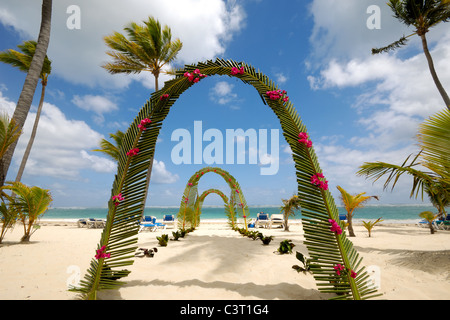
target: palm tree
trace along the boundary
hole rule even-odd
[[[110,138],[114,139],[115,144],[112,143],[105,139],[102,139],[100,143],[100,149],[95,149],[91,151],[101,152],[105,154],[111,158],[114,161],[118,163],[119,161],[120,153],[120,149],[121,147],[124,134],[122,131],[118,130],[115,134],[110,134]]]
[[[293,210],[299,210],[300,208],[300,203],[299,199],[297,195],[293,195],[290,199],[282,199],[283,205],[280,209],[283,214],[284,220],[285,231],[289,231],[288,219],[291,215],[295,216],[295,211]]]
[[[420,213],[419,216],[420,217],[427,221],[429,225],[431,235],[435,233],[435,230],[433,226],[433,222],[438,216],[439,215],[435,215],[433,212],[429,211],[424,211]]]
[[[422,41],[423,50],[425,54],[432,77],[448,109],[450,110],[450,99],[447,93],[443,87],[437,75],[431,55],[428,48],[426,34],[429,30],[431,28],[442,22],[446,22],[450,21],[450,1],[436,0],[390,0],[388,4],[397,19],[408,26],[412,26],[416,29],[414,33],[408,36],[404,36],[399,40],[385,47],[372,49],[372,54],[376,54],[389,51],[402,46],[406,44],[408,38],[414,35],[418,35]]]
[[[50,38],[52,6],[52,0],[43,0],[42,2],[41,25],[35,53],[32,60],[16,107],[12,118],[18,126],[19,130],[22,130],[32,103],[33,98],[39,78],[42,70]],[[15,141],[10,147],[5,155],[0,161],[0,186],[3,186],[5,181],[8,170],[18,141]]]
[[[147,21],[143,21],[144,25],[139,25],[133,22],[129,26],[124,28],[129,38],[120,33],[116,32],[112,35],[104,37],[104,41],[113,50],[106,53],[113,58],[113,62],[107,63],[103,66],[109,73],[114,74],[124,73],[127,74],[136,74],[145,71],[149,71],[154,75],[155,81],[155,91],[159,91],[159,86],[158,82],[159,76],[162,72],[172,74],[172,72],[163,70],[164,66],[174,61],[182,48],[182,42],[178,39],[172,41],[171,29],[167,25],[162,29],[161,24],[151,16]],[[146,178],[146,188],[143,206],[142,210],[144,210],[150,181],[154,155],[150,160]]]
[[[8,114],[4,113],[0,115],[0,159],[2,159],[4,155],[7,151],[11,144],[17,140],[21,134],[21,132],[13,119],[10,120]]]
[[[21,240],[23,242],[29,242],[30,238],[34,231],[32,233],[32,228],[38,220],[39,216],[45,213],[48,209],[52,201],[52,198],[48,190],[37,187],[29,187],[19,182],[14,182],[7,186],[0,187],[2,190],[5,189],[11,190],[15,195],[14,197],[8,197],[10,202],[10,207],[14,208],[18,213],[19,217],[23,224],[24,228],[24,234]]]
[[[341,199],[344,205],[347,212],[348,229],[350,238],[355,236],[352,224],[352,220],[354,212],[357,208],[362,208],[365,202],[369,201],[372,197],[378,200],[378,196],[363,196],[366,194],[365,192],[354,195],[349,194],[346,190],[339,186],[337,187],[341,194]]]
[[[36,51],[37,42],[33,41],[25,41],[22,45],[18,45],[18,48],[23,52],[20,52],[10,49],[0,53],[0,61],[11,65],[18,68],[21,71],[28,72],[30,68],[31,62]],[[42,87],[41,96],[32,131],[30,138],[21,162],[15,181],[20,181],[22,176],[36,135],[44,100],[48,77],[51,72],[51,62],[46,55],[40,76]]]
[[[129,38],[120,33],[116,32],[112,35],[104,37],[104,41],[113,51],[106,52],[114,61],[101,66],[112,74],[124,73],[129,74],[133,73],[137,74],[143,71],[149,71],[154,75],[155,81],[155,91],[159,91],[158,79],[161,72],[170,73],[162,69],[165,65],[174,61],[177,55],[182,48],[182,42],[178,39],[172,41],[171,29],[166,25],[162,30],[160,22],[152,17],[149,17],[147,21],[143,21],[144,25],[139,25],[133,22],[129,26],[124,28]]]
[[[385,190],[393,181],[392,190],[400,178],[404,174],[413,176],[413,184],[410,197],[417,197],[421,194],[423,200],[423,193],[428,194],[431,202],[438,210],[440,215],[445,215],[445,209],[450,203],[450,111],[445,109],[441,112],[437,113],[420,125],[419,132],[418,141],[422,151],[417,154],[409,164],[407,164],[411,156],[406,159],[402,165],[396,165],[383,162],[378,162],[364,163],[360,168],[356,175],[365,176],[376,181],[388,173],[389,175],[384,185]],[[425,169],[416,169],[420,165]]]

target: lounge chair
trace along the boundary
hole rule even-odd
[[[175,227],[175,222],[174,215],[164,215],[163,220],[163,222],[165,225]]]
[[[86,220],[87,226],[89,228],[103,228],[105,225],[105,221],[101,219],[93,219],[91,218]]]
[[[347,215],[345,214],[339,214],[339,220],[346,222],[347,220]]]
[[[157,230],[159,228],[165,229],[166,227],[166,225],[162,223],[157,223],[156,221],[156,217],[152,216],[144,216],[141,221],[140,226],[139,232],[143,231],[144,229],[148,229],[153,232]]]
[[[257,219],[255,225],[256,228],[258,228],[261,226],[265,228],[270,226],[270,222],[269,215],[265,213],[261,212],[257,214]]]
[[[77,226],[80,228],[87,227],[87,219],[79,219],[77,222]]]
[[[270,222],[270,226],[268,227],[272,228],[274,226],[281,226],[283,229],[284,225],[284,219],[283,214],[272,214],[271,217]]]

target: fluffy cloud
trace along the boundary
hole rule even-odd
[[[133,80],[142,82],[146,87],[154,87],[154,82],[150,77],[138,76],[110,75],[99,66],[110,59],[105,53],[108,49],[104,43],[103,37],[111,34],[115,31],[122,32],[124,27],[132,21],[139,22],[153,16],[159,19],[162,25],[168,24],[171,28],[173,38],[179,38],[183,43],[183,48],[178,57],[178,64],[193,63],[200,60],[210,59],[224,54],[227,42],[245,25],[245,13],[235,1],[215,0],[158,0],[150,1],[144,0],[122,1],[99,0],[95,1],[81,0],[75,2],[80,9],[80,29],[69,29],[66,24],[72,13],[66,13],[67,9],[71,3],[64,1],[54,1],[53,7],[51,39],[48,54],[52,61],[52,74],[56,74],[73,83],[121,87],[126,86]],[[0,6],[0,22],[6,25],[14,27],[25,38],[37,38],[40,22],[40,11],[41,3],[33,0],[3,2]]]
[[[221,105],[226,105],[236,101],[237,97],[238,97],[236,93],[233,92],[234,85],[229,83],[225,81],[219,81],[212,89],[210,95],[211,100]]]
[[[104,122],[104,114],[107,113],[118,110],[118,106],[107,98],[102,96],[95,95],[86,95],[82,97],[75,95],[71,101],[78,107],[84,110],[94,112],[96,115],[94,119],[96,123],[100,124]]]

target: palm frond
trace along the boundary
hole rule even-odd
[[[121,283],[116,280],[111,280],[111,273],[118,274],[118,278],[128,275],[127,270],[116,270],[112,268],[125,266],[134,263],[130,255],[136,246],[139,219],[142,214],[142,204],[144,195],[146,171],[154,154],[156,141],[163,122],[179,96],[193,85],[184,74],[199,69],[202,74],[210,76],[215,75],[226,75],[235,77],[254,87],[265,104],[269,106],[278,118],[286,141],[291,147],[296,173],[305,234],[305,242],[311,257],[317,263],[311,269],[321,291],[336,293],[338,298],[350,298],[357,299],[368,298],[377,291],[367,283],[368,276],[361,264],[361,259],[344,233],[339,234],[331,230],[330,220],[338,221],[338,210],[329,191],[319,188],[311,183],[311,177],[321,172],[314,150],[298,142],[299,133],[307,131],[292,103],[281,99],[273,100],[267,93],[279,89],[268,77],[247,64],[228,60],[218,59],[217,60],[185,66],[184,70],[178,70],[175,78],[166,82],[164,88],[154,93],[143,107],[125,135],[119,158],[118,171],[113,185],[111,197],[120,193],[125,199],[116,207],[110,199],[107,222],[97,249],[111,253],[111,258],[92,259],[91,266],[79,290],[88,298],[96,298],[98,290],[109,288],[118,288]],[[140,132],[137,126],[143,118],[149,118],[153,121],[146,131]],[[140,150],[139,155],[130,159],[125,153],[136,146]],[[346,271],[344,275],[336,275],[335,265],[343,265]],[[236,181],[227,176],[232,189],[241,191]],[[232,68],[243,68],[245,74],[231,75]],[[246,204],[243,198],[239,198],[240,203]]]
[[[383,53],[388,53],[386,52],[392,51],[406,45],[408,40],[407,37],[403,36],[398,40],[392,43],[387,46],[380,48],[373,48],[372,51],[372,55]]]
[[[424,166],[438,175],[450,185],[450,111],[447,109],[446,109],[434,115],[429,119],[420,125],[418,138],[419,144],[422,150],[421,156],[423,160],[423,166]]]
[[[422,198],[426,187],[434,182],[434,177],[432,173],[428,173],[412,168],[420,164],[416,161],[420,155],[419,152],[408,165],[407,163],[412,155],[408,156],[402,165],[396,165],[383,162],[376,162],[364,163],[360,168],[356,175],[364,176],[368,179],[372,179],[375,182],[387,174],[388,176],[384,184],[384,189],[387,189],[392,182],[392,189],[395,187],[398,181],[403,174],[407,174],[413,176],[413,184],[410,196],[417,198],[420,193]]]

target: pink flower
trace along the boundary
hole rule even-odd
[[[307,148],[311,148],[312,147],[312,143],[309,139],[308,141],[308,134],[304,132],[301,132],[299,135],[300,140],[299,138],[298,142],[304,144]]]
[[[339,235],[342,234],[342,230],[341,228],[335,220],[329,219],[329,221],[331,225],[330,231],[335,233]]]
[[[196,83],[200,81],[200,77],[201,78],[207,77],[207,75],[202,74],[199,69],[195,69],[193,73],[186,72],[184,75],[184,77],[188,78],[189,82],[193,82]]]
[[[117,195],[112,197],[112,199],[114,202],[115,206],[118,206],[121,200],[122,202],[125,198],[123,197],[121,193]]]
[[[193,183],[188,183],[189,186],[193,186]]]
[[[127,152],[127,156],[131,156],[130,157],[137,155],[139,153],[139,149],[138,148],[134,148]]]
[[[337,275],[341,275],[341,271],[344,271],[345,269],[346,268],[342,265],[341,264],[337,264],[337,265],[333,267],[336,271]]]
[[[317,186],[321,189],[326,190],[328,190],[328,181],[322,181],[318,179],[320,178],[324,178],[323,174],[321,173],[317,173],[317,174],[312,176],[311,178],[311,182],[312,184]]]
[[[146,126],[151,123],[151,120],[147,118],[140,121],[142,122],[138,125],[138,127],[141,131],[146,130]]]
[[[167,94],[163,94],[162,96],[161,94],[160,101],[161,101],[165,100],[169,98],[169,95]]]
[[[355,279],[357,275],[357,273],[352,270],[351,271],[351,275],[350,276]]]
[[[231,71],[231,75],[235,75],[242,74],[243,76],[244,72],[244,67],[239,68],[239,69],[235,67],[233,67]]]
[[[287,93],[284,89],[283,91],[278,89],[279,90],[271,91],[267,91],[266,94],[269,98],[271,100],[277,100],[281,99],[285,102],[287,102],[289,99],[288,95],[287,97],[286,94]]]
[[[97,254],[95,256],[96,259],[106,258],[110,258],[111,254],[110,253],[106,254],[104,251],[106,250],[106,246],[102,246],[100,249],[96,250]]]
[[[239,190],[236,190],[236,193],[239,193]]]

